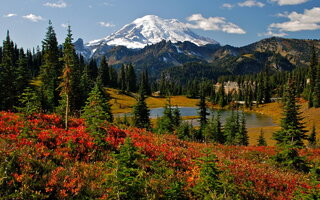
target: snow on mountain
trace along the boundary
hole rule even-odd
[[[148,45],[159,43],[163,40],[170,41],[174,43],[179,41],[181,42],[188,41],[201,46],[208,44],[218,44],[217,42],[209,38],[203,37],[198,35],[190,30],[185,24],[181,22],[176,19],[163,19],[157,16],[153,15],[146,15],[145,17],[139,18],[135,20],[131,23],[126,25],[118,31],[107,37],[102,39],[92,41],[86,44],[89,49],[93,50],[102,45],[115,46],[121,45],[129,48],[136,49],[143,48]]]

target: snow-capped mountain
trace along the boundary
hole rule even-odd
[[[101,47],[102,45],[115,46],[124,46],[128,48],[135,49],[139,49],[143,48],[148,45],[159,43],[163,40],[170,41],[174,43],[188,41],[200,46],[208,44],[218,44],[217,42],[209,38],[203,37],[198,35],[190,30],[187,25],[181,22],[176,19],[163,19],[157,16],[153,15],[146,15],[145,17],[139,18],[135,20],[131,23],[126,25],[118,31],[107,37],[102,39],[91,41],[85,45],[94,52],[97,47]]]

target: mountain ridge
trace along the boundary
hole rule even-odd
[[[172,41],[166,37],[152,35],[154,30],[167,30],[168,24],[162,23],[165,20],[153,15],[150,15],[137,19],[130,24],[125,25],[124,27],[112,35],[100,40],[85,44],[81,38],[74,43],[77,54],[81,54],[88,60],[92,58],[99,61],[103,55],[106,57],[110,65],[118,66],[128,63],[132,63],[138,73],[142,69],[147,68],[152,78],[158,78],[163,70],[174,67],[180,67],[190,63],[200,63],[207,67],[215,68],[226,72],[232,74],[257,73],[267,66],[274,71],[291,70],[296,67],[307,66],[310,59],[310,55],[313,45],[317,51],[320,52],[320,44],[319,40],[291,39],[276,37],[266,38],[256,42],[240,47],[234,47],[230,45],[226,45],[222,46],[217,42],[213,40],[210,42],[206,41],[201,45],[188,40],[178,42],[177,37]],[[135,41],[142,42],[139,37],[145,35],[149,35],[149,39],[142,43],[143,48],[130,48],[125,45],[115,45],[108,40],[112,36],[113,39],[122,34],[126,37],[129,29],[132,30],[131,39],[138,39]],[[187,31],[182,23],[174,19],[169,19],[166,23],[172,22],[183,25],[179,26],[173,26],[173,29],[180,28]],[[143,28],[157,26],[157,28],[153,28],[150,32],[142,32]],[[201,36],[196,37],[201,38]]]

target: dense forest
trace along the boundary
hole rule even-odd
[[[320,199],[319,152],[316,135],[316,127],[307,131],[302,121],[298,99],[307,100],[309,107],[320,108],[320,67],[315,50],[306,53],[312,54],[309,67],[296,68],[291,71],[274,71],[267,67],[262,71],[248,75],[229,75],[221,71],[213,72],[214,78],[205,77],[200,63],[189,63],[201,76],[185,81],[174,79],[164,70],[159,80],[149,80],[148,68],[137,74],[133,65],[129,63],[117,68],[109,65],[105,57],[101,57],[98,62],[93,59],[86,62],[82,56],[76,54],[70,25],[63,45],[59,45],[51,21],[41,47],[34,50],[25,50],[19,47],[11,40],[9,30],[0,50],[0,110],[0,197],[4,199],[251,199]],[[258,146],[250,146],[245,116],[237,110],[248,108],[280,100],[283,105],[283,116],[279,130],[272,135],[277,147],[268,147],[262,130],[258,142]],[[198,100],[198,106],[200,127],[195,127],[183,121],[178,107],[172,106],[171,97],[175,95],[184,95]],[[131,95],[136,98],[136,104],[132,107],[132,116],[115,119],[111,111],[110,96],[105,88],[117,88],[121,94]],[[156,124],[152,124],[146,98],[156,94],[167,97],[163,115],[156,120]],[[232,114],[222,126],[219,114],[209,119],[208,104],[217,105],[221,108],[233,109]]]

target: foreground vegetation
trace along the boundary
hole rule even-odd
[[[320,197],[320,184],[317,180],[317,170],[312,170],[308,173],[285,168],[275,167],[272,157],[276,154],[276,149],[272,147],[261,147],[229,146],[190,142],[180,140],[174,135],[161,135],[134,128],[126,128],[122,129],[106,123],[101,129],[101,134],[97,136],[88,131],[83,119],[72,118],[69,122],[69,130],[65,130],[63,121],[59,116],[40,114],[27,117],[12,113],[0,112],[0,119],[0,164],[0,198],[5,199],[93,199],[206,199],[315,199]],[[315,169],[320,160],[320,149],[303,149],[298,152],[307,159],[309,167]]]

